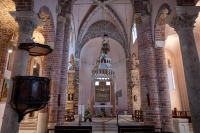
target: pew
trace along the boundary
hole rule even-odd
[[[172,132],[162,132],[162,129],[160,128],[156,128],[153,126],[120,126],[119,124],[118,129],[118,133],[174,133]],[[160,131],[157,131],[158,130]]]
[[[189,123],[191,123],[191,120],[190,111],[178,111],[177,108],[174,108],[174,110],[172,110],[172,117],[175,118],[184,118],[189,120]]]
[[[135,112],[136,113],[132,114],[132,120],[136,121],[137,122],[143,122],[143,111],[139,110],[135,110]]]
[[[49,131],[54,131],[54,133],[92,133],[92,126],[55,126],[55,129],[49,129],[48,128],[47,133],[49,133]]]

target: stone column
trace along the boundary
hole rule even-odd
[[[41,109],[38,113],[37,128],[36,133],[45,133],[47,128],[47,119],[48,113],[47,115],[48,109],[48,104],[45,108]],[[51,80],[51,69],[52,61],[53,53],[51,53],[49,54],[45,56],[44,55],[44,60],[42,66],[43,66],[42,75],[44,77],[50,78]],[[48,45],[48,42],[47,43]]]
[[[150,117],[150,110],[148,104],[147,98],[148,90],[148,79],[146,65],[146,57],[144,41],[143,38],[144,40],[143,27],[142,20],[139,13],[135,15],[136,21],[136,25],[138,41],[138,57],[140,64],[140,75],[141,91],[141,108],[143,112],[144,118],[144,123],[146,124],[147,119],[150,119],[151,115]]]
[[[173,131],[173,127],[172,114],[171,107],[170,94],[168,81],[167,72],[166,64],[165,59],[165,53],[164,49],[165,45],[165,41],[155,41],[155,48],[156,58],[157,70],[158,82],[159,92],[161,108],[161,118],[163,131],[167,132],[171,132]]]
[[[158,128],[162,127],[161,126],[160,111],[159,98],[157,82],[156,62],[155,57],[155,53],[153,45],[151,25],[150,16],[142,16],[138,13],[137,15],[136,13],[136,26],[138,34],[138,42],[139,56],[140,63],[141,91],[141,104],[143,112],[145,125],[153,125]]]
[[[71,25],[72,13],[71,15],[72,9],[72,0],[67,0],[65,4],[62,13],[65,18],[64,33],[64,37],[62,53],[62,58],[60,78],[60,86],[59,90],[60,102],[58,106],[58,110],[57,125],[63,125],[65,121],[66,109],[66,100],[67,88],[66,90],[68,83],[68,73],[69,55],[69,51],[70,39]]]
[[[111,89],[110,87],[111,91],[111,105],[113,105],[112,112],[112,117],[116,116],[116,96],[115,83],[116,82],[112,81],[110,83],[111,85]]]
[[[51,81],[51,88],[50,95],[51,97],[49,103],[49,117],[48,121],[49,125],[48,124],[49,128],[55,128],[53,127],[57,124],[58,108],[59,103],[57,103],[61,100],[59,94],[60,84],[61,78],[60,80],[61,71],[61,67],[63,51],[62,52],[63,48],[64,34],[64,30],[66,19],[65,17],[59,16],[58,17],[56,34],[56,39],[53,56],[52,63]]]
[[[18,42],[17,46],[21,43],[31,42],[30,41],[34,30],[38,25],[42,25],[42,23],[38,17],[37,14],[31,11],[18,11],[16,12],[10,12],[10,13],[15,19],[18,22],[19,26],[19,31]],[[12,109],[9,103],[11,98],[13,83],[11,79],[7,98],[6,105],[4,113],[2,126],[1,131],[1,133],[18,133],[19,128],[18,115],[15,110]],[[12,72],[11,77],[18,76],[26,76],[26,72],[28,61],[29,56],[29,52],[25,50],[23,50],[17,49],[15,55]]]
[[[63,125],[65,120],[66,110],[66,100],[67,88],[66,90],[68,83],[68,72],[69,56],[69,52],[70,38],[70,34],[71,22],[72,14],[66,14],[66,19],[65,26],[64,35],[63,50],[62,48],[63,53],[62,57],[61,74],[61,78],[59,94],[60,96],[60,104],[58,108],[58,121],[57,119],[58,125]]]
[[[93,106],[95,103],[95,96],[94,98],[95,94],[95,81],[94,78],[91,82],[91,93],[90,106],[90,110],[92,117],[95,113],[94,112],[94,107]],[[96,111],[96,110],[95,109],[95,111]]]
[[[176,7],[176,9],[172,11],[170,15],[166,18],[165,22],[175,29],[175,30],[179,36],[181,50],[184,69],[186,83],[187,89],[190,108],[192,120],[193,129],[194,133],[200,133],[200,82],[200,65],[199,58],[195,41],[193,33],[193,31],[195,20],[198,16],[200,9],[200,7],[196,7],[195,6],[191,7]]]
[[[74,108],[75,114],[78,115],[78,107],[80,99],[79,96],[79,63],[80,59],[79,58],[75,58],[75,65],[74,63],[75,67],[74,70],[75,68],[74,79],[74,83],[75,93]]]
[[[49,115],[47,113],[48,109],[47,111],[48,107],[47,106],[49,105],[46,106],[46,107],[39,111],[38,116],[37,124],[37,128],[36,133],[45,133],[47,129],[47,116]]]
[[[156,67],[155,51],[154,49],[152,37],[151,23],[150,16],[144,16],[146,17],[142,17],[142,19],[144,27],[144,40],[146,56],[146,64],[148,83],[149,95],[149,99],[151,114],[151,119],[148,123],[149,125],[153,124],[155,127],[159,128],[161,127],[160,110],[159,96],[157,76]]]

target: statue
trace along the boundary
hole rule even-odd
[[[132,55],[131,66],[132,71],[133,70],[137,70],[135,69],[139,68],[139,60],[136,59],[136,54],[134,52]]]

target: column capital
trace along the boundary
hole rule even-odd
[[[150,15],[144,15],[146,16],[142,16],[141,19],[143,24],[149,20],[150,20]]]
[[[186,28],[194,28],[194,24],[196,19],[198,16],[200,9],[200,7],[198,6],[185,6],[187,7],[181,6],[176,6],[174,10],[167,16],[165,20],[165,24],[167,24],[171,27],[175,29],[176,33],[177,32]]]
[[[141,13],[135,13],[134,17],[135,19],[140,18],[141,18],[142,22],[143,23],[144,23],[148,20],[150,19],[150,15],[146,15],[142,16]]]
[[[135,19],[139,18],[140,16],[141,18],[141,13],[135,13],[134,16]]]
[[[34,30],[37,26],[43,26],[43,24],[38,15],[33,11],[10,11],[11,16],[13,16],[14,17],[16,22],[18,22],[19,26],[19,32],[24,32],[22,33],[28,34],[32,36],[32,34]]]
[[[80,60],[80,58],[74,58],[76,59],[74,60],[79,62]]]
[[[65,13],[65,17],[68,19],[72,19],[72,14],[71,13],[67,13],[66,15]]]
[[[155,48],[165,48],[165,41],[155,41]]]
[[[64,17],[59,15],[58,17],[58,21],[61,22],[65,23],[66,22],[66,18]]]

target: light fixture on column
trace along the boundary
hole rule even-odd
[[[13,38],[13,36],[9,43],[8,52],[8,53],[12,53],[15,49],[14,42],[15,40]]]

